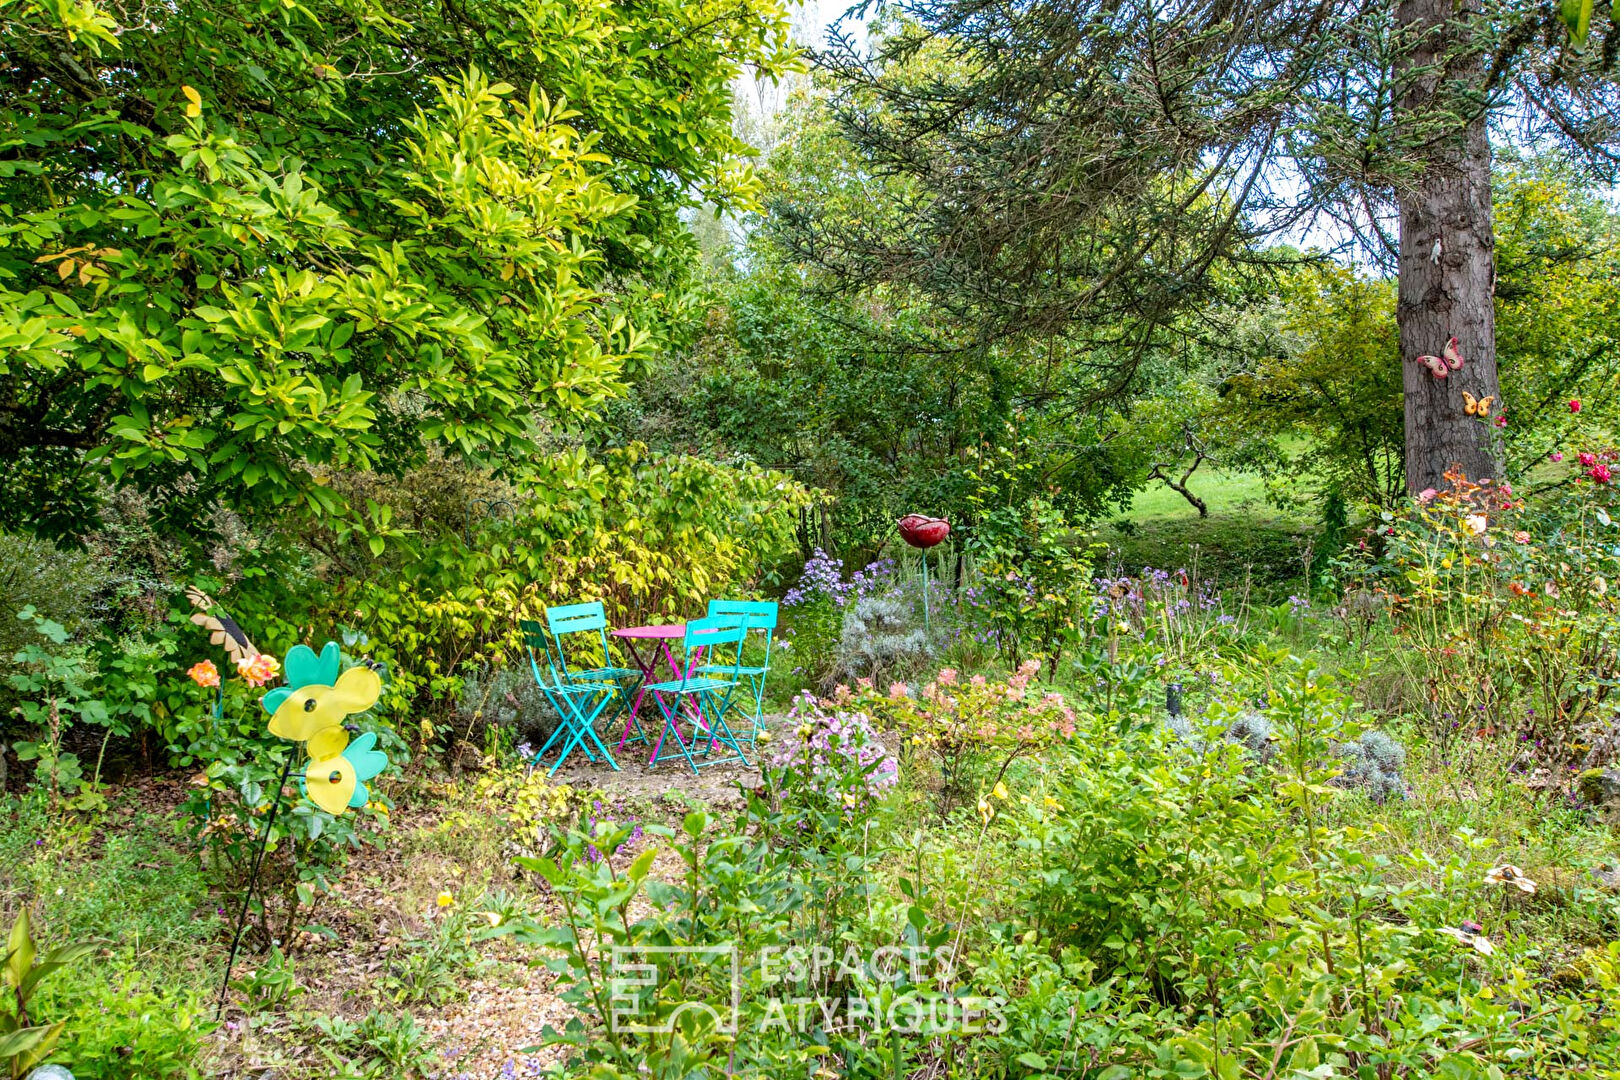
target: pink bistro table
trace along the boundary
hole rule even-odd
[[[688,674],[670,648],[670,642],[684,639],[686,629],[685,624],[662,624],[623,628],[611,631],[612,635],[623,640],[630,657],[642,674],[642,679],[632,704],[617,748],[623,751],[632,726],[637,716],[649,683],[660,681],[656,674],[660,651],[675,679],[681,679]],[[658,719],[660,734],[648,763],[656,760],[663,739],[664,721],[661,713]],[[637,642],[643,643],[645,654],[637,647]],[[700,653],[693,660],[694,666],[699,662]]]

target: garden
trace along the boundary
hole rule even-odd
[[[1579,0],[1261,5],[921,0],[840,9],[719,0],[281,0],[0,0],[0,1075],[37,1080],[505,1080],[518,1077],[941,1080],[1488,1080],[1620,1076],[1620,136],[1620,10]]]

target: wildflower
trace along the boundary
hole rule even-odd
[[[478,913],[488,924],[492,928],[496,928],[500,926],[503,920],[500,913],[493,911],[486,911]]]
[[[1561,462],[1564,458],[1564,454],[1560,451],[1556,451],[1551,454],[1550,460],[1554,462]]]
[[[990,803],[982,797],[978,802],[977,808],[982,820],[985,824],[989,823],[994,814],[994,810]]]
[[[993,796],[1004,801],[1010,798],[1010,794],[1003,781],[998,781],[992,792]]]
[[[1483,534],[1486,530],[1488,523],[1487,515],[1481,514],[1471,514],[1466,516],[1465,521],[1465,525],[1472,534],[1477,536]]]
[[[1598,463],[1589,470],[1588,475],[1595,481],[1599,483],[1606,483],[1610,482],[1611,474],[1608,464]]]
[[[448,891],[441,891],[436,898],[436,904],[440,909],[452,906],[455,902],[453,894]]]
[[[940,686],[951,686],[956,684],[958,672],[952,668],[942,668],[937,675],[937,681]]]
[[[1416,497],[1417,503],[1425,505],[1433,501],[1437,494],[1436,489],[1431,487],[1420,491]]]
[[[1528,544],[1531,539],[1531,535],[1526,530],[1518,530],[1513,535],[1514,541],[1519,544]]]
[[[1505,428],[1508,424],[1508,419],[1506,414],[1502,413],[1495,418],[1494,425],[1500,428]]]
[[[1484,882],[1490,884],[1511,885],[1528,894],[1534,894],[1537,890],[1537,884],[1527,877],[1521,869],[1511,864],[1505,864],[1491,868],[1485,875]]]
[[[908,691],[906,683],[897,681],[891,683],[888,689],[888,697],[892,700],[903,700],[907,695]]]
[[[1582,405],[1578,399],[1573,399],[1568,402],[1568,407],[1571,413],[1578,413],[1581,411]]]
[[[243,658],[237,661],[238,672],[250,685],[257,686],[265,685],[280,673],[280,664],[273,655],[261,653],[249,658]]]
[[[1596,455],[1590,452],[1580,452],[1578,455],[1578,462],[1583,467],[1590,467],[1596,464]]]
[[[1050,795],[1043,796],[1043,804],[1045,808],[1056,812],[1060,812],[1064,809],[1061,803]]]
[[[206,659],[192,666],[187,673],[190,678],[200,686],[210,688],[220,686],[220,675],[214,663]]]

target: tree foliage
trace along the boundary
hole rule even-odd
[[[93,525],[107,485],[137,485],[179,521],[216,500],[241,509],[290,511],[376,532],[386,527],[386,509],[348,505],[327,482],[332,470],[404,471],[435,445],[474,464],[503,465],[530,454],[538,439],[595,415],[682,309],[693,246],[676,215],[691,198],[745,205],[755,186],[730,127],[729,83],[744,64],[775,72],[792,62],[783,9],[773,1],[623,4],[329,0],[267,4],[219,0],[124,6],[13,1],[0,8],[0,451],[10,464],[0,485],[0,524],[71,536]]]

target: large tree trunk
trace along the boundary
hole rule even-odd
[[[1494,340],[1494,249],[1491,192],[1491,150],[1483,114],[1459,131],[1433,139],[1424,148],[1425,170],[1413,188],[1400,192],[1400,239],[1397,319],[1404,372],[1406,477],[1408,493],[1447,487],[1444,474],[1454,467],[1471,480],[1503,478],[1502,444],[1494,420],[1502,412]],[[1477,86],[1483,76],[1477,52],[1471,61],[1453,62],[1448,70],[1418,77],[1402,97],[1401,118],[1411,131],[1434,123],[1439,112],[1455,110],[1463,103],[1441,80],[1454,80]],[[1452,0],[1402,0],[1397,9],[1397,22],[1413,37],[1405,68],[1420,68],[1431,63],[1447,37],[1446,23],[1453,10]],[[1417,360],[1420,355],[1441,355],[1450,337],[1456,337],[1465,363],[1443,380]],[[1497,398],[1490,420],[1483,421],[1464,412],[1463,391]]]

